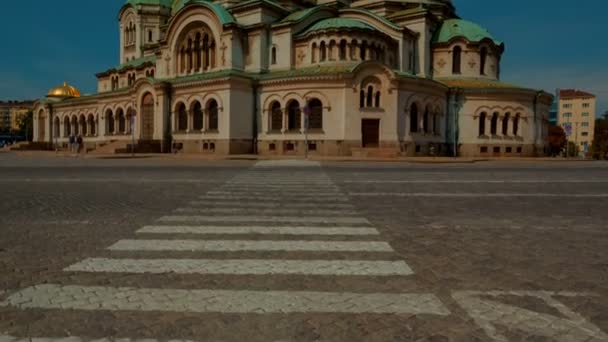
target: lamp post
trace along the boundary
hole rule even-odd
[[[457,88],[453,95],[453,104],[452,102],[453,108],[454,125],[453,130],[453,152],[454,158],[458,158],[458,91]]]
[[[131,136],[132,136],[131,153],[133,159],[135,156],[135,123],[136,111],[133,108],[130,116]],[[131,107],[134,108],[134,104]]]
[[[305,145],[305,159],[308,159],[309,146],[308,145],[308,136],[309,118],[311,111],[308,100],[307,100],[306,104],[303,111],[304,111],[304,125]]]

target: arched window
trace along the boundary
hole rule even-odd
[[[410,132],[414,133],[418,132],[419,126],[418,111],[418,107],[415,103],[411,105],[410,112]]]
[[[301,112],[299,103],[295,100],[294,100],[289,103],[288,108],[288,130],[299,130],[301,127]]]
[[[193,117],[193,128],[195,131],[199,131],[203,130],[203,116],[202,105],[197,101],[195,101],[191,109]]]
[[[365,106],[365,92],[362,88],[360,91],[360,108],[364,108]]]
[[[115,121],[113,112],[110,110],[106,111],[105,120],[107,124],[107,133],[108,135],[116,133],[115,132]]]
[[[320,61],[322,62],[326,61],[327,57],[327,50],[325,42],[321,42],[320,45]]]
[[[514,136],[518,136],[520,117],[522,116],[518,113],[517,113],[514,120],[513,127],[513,134]]]
[[[315,41],[312,45],[311,52],[311,63],[316,63],[317,59],[316,57],[318,52],[317,47],[317,45]]]
[[[318,99],[314,98],[308,104],[310,112],[309,117],[309,126],[308,128],[312,129],[316,129],[320,130],[323,129],[323,106],[322,102]]]
[[[510,120],[510,113],[506,113],[502,121],[502,135],[507,136],[509,132],[508,131],[508,124]]]
[[[453,71],[452,69],[453,74],[461,74],[461,56],[462,50],[460,46],[456,46],[453,50],[453,59],[452,63]]]
[[[212,54],[210,44],[210,38],[208,34],[205,34],[203,38],[202,48],[200,52],[199,53],[201,56],[203,67],[203,71],[208,70],[211,64],[211,63],[210,59]]]
[[[70,123],[70,120],[68,116],[67,116],[63,118],[64,131],[63,129],[64,134],[63,137],[68,137],[71,135],[72,131]]]
[[[440,122],[439,117],[440,117],[439,113],[436,113],[432,115],[433,121],[433,134],[437,134],[436,135],[440,134]]]
[[[478,135],[481,136],[485,135],[486,126],[487,114],[484,112],[482,112],[479,117],[479,122]]]
[[[87,124],[85,116],[82,113],[79,118],[80,133],[81,135],[86,136],[87,134]]]
[[[73,133],[75,136],[79,135],[80,131],[80,128],[78,123],[78,119],[75,115],[74,117],[73,115],[72,120]]]
[[[491,135],[497,135],[497,130],[499,115],[497,112],[495,112],[492,117],[491,122]]]
[[[487,56],[488,52],[486,47],[482,47],[484,48],[481,48],[480,57],[480,73],[481,75],[485,75],[485,71]]]
[[[88,118],[87,118],[89,129],[88,128],[89,135],[93,136],[96,135],[96,122],[94,117],[93,114],[89,114]]]
[[[194,65],[194,69],[197,70],[201,69],[204,66],[202,65],[203,59],[203,50],[201,44],[201,33],[197,32],[195,36],[194,45],[194,52],[195,56]]]
[[[367,42],[365,41],[363,41],[360,48],[360,60],[365,62],[366,58]]]
[[[381,95],[380,91],[377,91],[375,97],[375,107],[378,108],[380,107],[380,101]]]
[[[275,65],[276,63],[277,65],[277,48],[273,46],[272,48],[271,55],[271,64]]]
[[[215,59],[215,41],[210,29],[204,22],[197,22],[196,24],[191,25],[180,34],[174,58],[175,72],[179,74],[187,74],[204,72],[214,67]]]
[[[341,40],[339,50],[339,58],[341,61],[346,60],[347,56],[347,44],[346,40]]]
[[[425,109],[425,111],[423,117],[423,131],[424,133],[428,133],[430,132],[429,128],[430,116],[429,108],[428,105]]]
[[[366,106],[368,107],[372,107],[373,105],[373,97],[374,95],[373,86],[369,85],[367,89],[367,95]]]
[[[219,127],[219,119],[218,108],[218,104],[216,100],[213,99],[208,102],[207,107],[207,112],[209,116],[209,130],[212,131],[217,131]]]
[[[58,117],[55,117],[53,121],[54,121],[53,126],[53,135],[56,139],[57,138],[60,136],[60,121]]]
[[[270,117],[271,115],[270,124],[270,130],[273,131],[281,131],[283,126],[283,114],[280,103],[276,101],[271,104],[270,111]]]
[[[125,134],[126,132],[126,120],[124,112],[121,108],[117,111],[118,123],[118,130],[121,134]]]
[[[350,47],[350,60],[356,60],[356,53],[357,47],[358,45],[356,40],[352,40]]]
[[[178,107],[177,114],[177,131],[187,131],[188,127],[188,115],[185,104],[181,103]]]

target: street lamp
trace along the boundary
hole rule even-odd
[[[308,138],[309,118],[311,113],[311,109],[307,98],[306,103],[306,104],[303,110],[304,114],[304,125],[305,145],[305,159],[308,159],[309,148],[308,143]]]
[[[454,126],[453,129],[453,150],[454,158],[458,158],[458,106],[459,108],[458,99],[458,89],[456,89],[453,95],[453,103],[452,101],[453,107]]]

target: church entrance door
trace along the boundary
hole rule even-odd
[[[379,147],[379,132],[380,124],[379,126],[380,120],[378,119],[362,119],[362,147],[367,148],[375,148]]]
[[[147,93],[142,100],[141,113],[142,117],[141,120],[142,124],[141,137],[142,140],[147,141],[153,140],[154,130],[154,99],[151,93]]]

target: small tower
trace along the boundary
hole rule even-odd
[[[161,33],[160,27],[166,23],[169,19],[171,14],[172,0],[127,0],[125,4],[121,9],[119,13],[120,41],[120,63],[123,64],[135,59],[143,57],[152,53],[150,48],[157,44],[160,39]]]

